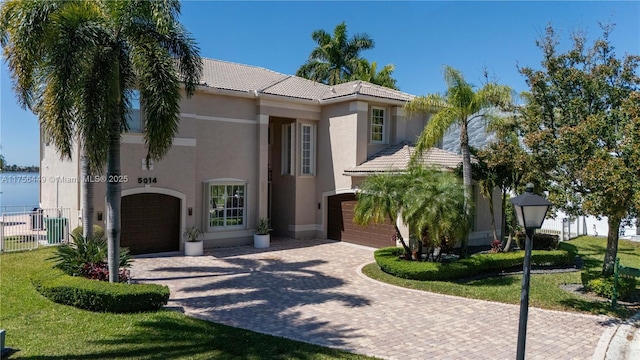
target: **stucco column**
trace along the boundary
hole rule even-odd
[[[392,107],[391,112],[391,129],[389,141],[390,144],[397,144],[402,141],[407,140],[407,136],[405,116],[405,110],[401,107]]]
[[[354,101],[349,103],[349,110],[357,114],[356,122],[355,143],[356,145],[355,162],[354,166],[361,164],[367,159],[367,151],[369,132],[369,122],[368,103],[363,101]]]
[[[257,178],[258,182],[257,187],[257,219],[255,219],[255,224],[261,218],[267,217],[268,213],[268,137],[269,115],[258,114],[257,119],[257,125],[258,129],[257,133],[258,137],[257,142],[257,170],[258,174]]]

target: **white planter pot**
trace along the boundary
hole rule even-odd
[[[185,256],[199,256],[203,255],[203,241],[198,241],[192,242],[187,240],[184,244],[184,252]]]
[[[270,234],[263,235],[255,234],[254,234],[254,247],[257,248],[268,248],[270,245]]]

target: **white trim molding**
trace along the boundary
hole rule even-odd
[[[232,123],[251,124],[255,125],[257,122],[257,120],[246,119],[230,118],[214,116],[210,116],[200,115],[192,113],[182,113],[181,111],[180,116],[182,118],[187,118],[192,119],[209,121],[228,122]]]
[[[287,102],[276,101],[274,100],[260,99],[258,104],[261,108],[262,106],[269,107],[280,108],[294,110],[298,110],[317,113],[321,113],[321,108],[317,105],[299,104]],[[313,101],[311,100],[304,100],[307,101]]]
[[[126,133],[122,134],[121,141],[122,144],[130,144],[145,145],[145,140],[143,134],[130,134]],[[178,146],[195,147],[197,142],[195,138],[173,138],[172,143],[173,146]]]

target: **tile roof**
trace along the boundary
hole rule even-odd
[[[408,101],[414,98],[416,96],[396,90],[359,80],[349,82],[335,85],[331,88],[334,90],[323,99],[337,98],[343,96],[347,96],[355,93],[377,97],[397,100]]]
[[[247,92],[255,90],[260,90],[285,79],[287,75],[282,74],[262,68],[218,60],[208,59],[203,59],[203,70],[201,82],[207,86],[221,89],[243,91]]]
[[[354,175],[360,173],[402,172],[407,170],[411,156],[415,153],[415,148],[414,144],[404,142],[399,144],[390,146],[375,154],[370,157],[363,163],[354,167],[344,170],[345,175]],[[425,166],[434,166],[449,170],[455,169],[462,161],[462,157],[454,153],[434,147],[426,151],[421,158],[421,164]]]
[[[219,89],[269,94],[317,101],[335,99],[352,95],[364,95],[393,100],[408,101],[415,96],[400,91],[387,88],[359,80],[332,86],[295,76],[283,74],[259,67],[212,59],[203,58],[203,73],[200,83],[205,86]]]

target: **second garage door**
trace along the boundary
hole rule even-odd
[[[121,210],[121,247],[129,247],[131,254],[142,254],[175,251],[179,251],[180,231],[180,199],[169,195],[149,193],[129,195],[122,197]]]
[[[388,219],[382,224],[372,224],[368,226],[359,226],[353,223],[353,212],[357,202],[355,194],[342,194],[329,197],[328,202],[328,230],[327,235],[329,239],[342,241],[379,248],[396,245],[390,238],[395,232],[395,228]]]

